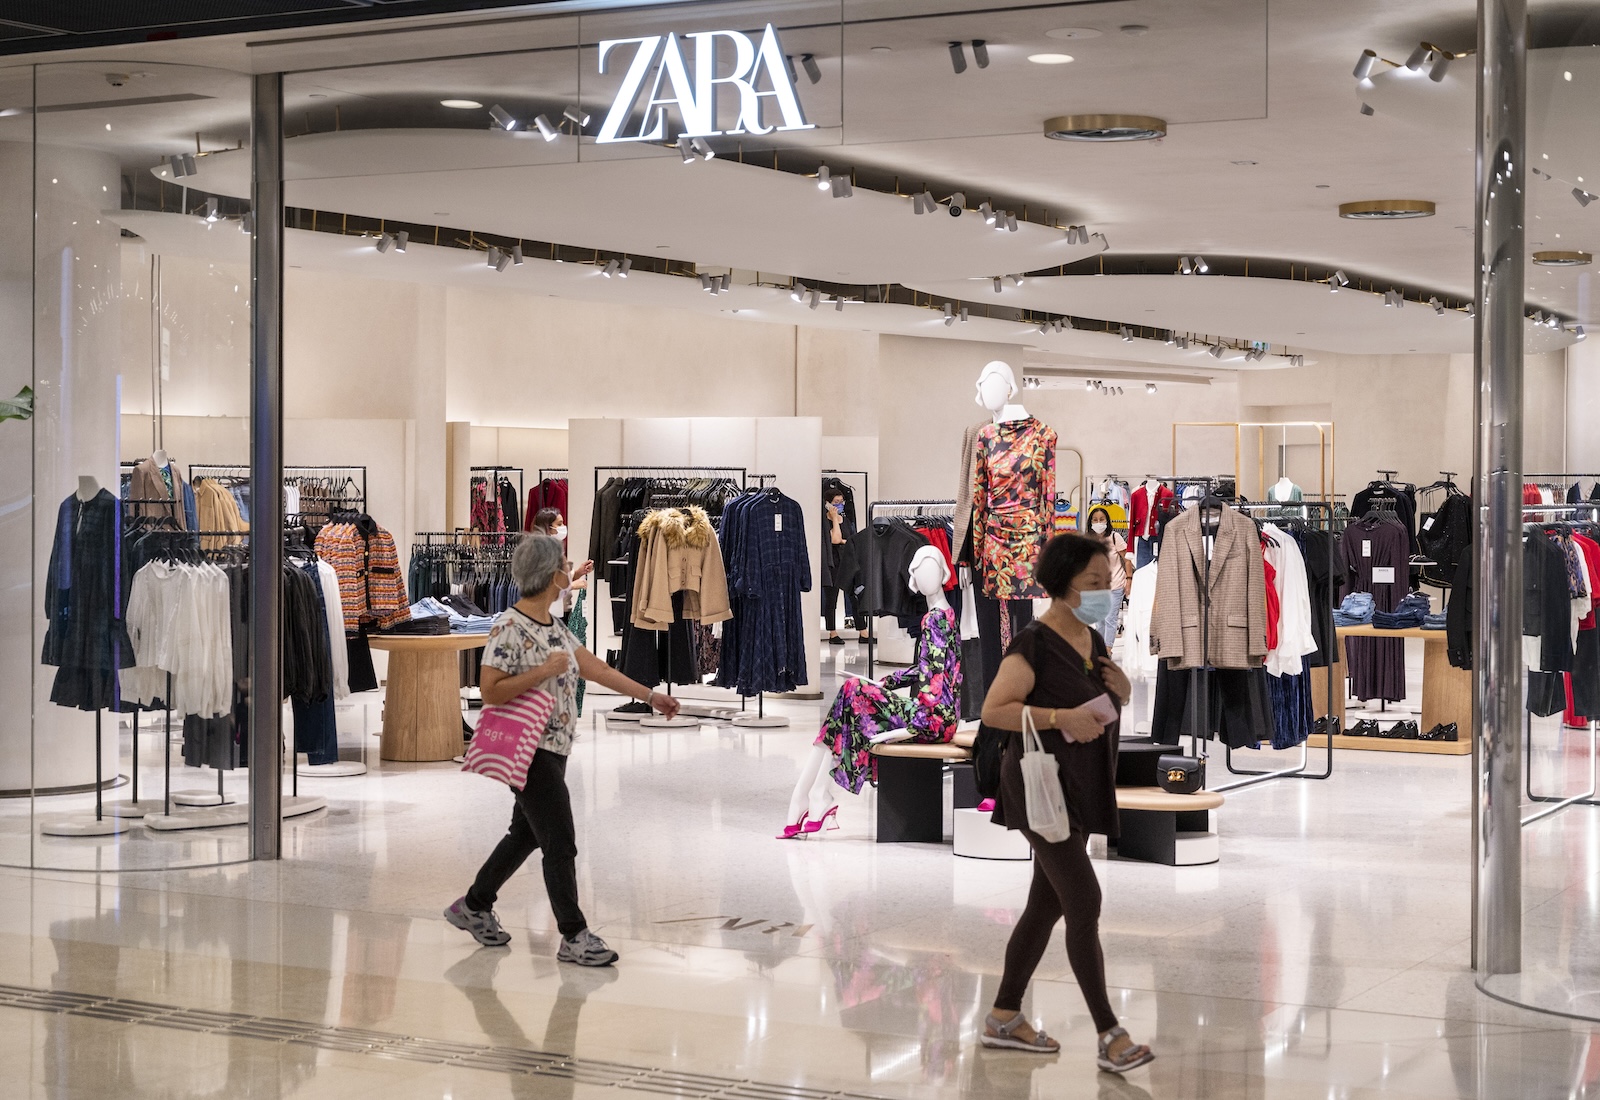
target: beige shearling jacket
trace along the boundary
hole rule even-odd
[[[1211,555],[1209,578],[1210,608],[1208,637],[1202,618],[1206,552],[1200,525],[1200,509],[1196,506],[1169,521],[1163,536],[1150,631],[1150,652],[1175,669],[1206,667],[1237,669],[1261,666],[1267,656],[1265,574],[1258,529],[1247,516],[1231,508],[1223,508]]]
[[[683,618],[709,625],[732,618],[725,570],[718,540],[707,513],[698,506],[683,508],[665,508],[650,513],[640,524],[631,622],[635,627],[663,631],[675,620],[671,596],[683,591]]]

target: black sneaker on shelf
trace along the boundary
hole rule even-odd
[[[1430,741],[1447,741],[1454,742],[1459,740],[1458,728],[1456,723],[1439,723],[1425,733],[1421,734],[1419,739]]]
[[[1346,736],[1363,737],[1382,737],[1378,723],[1371,719],[1364,719],[1359,721],[1346,732]]]
[[[1415,740],[1420,739],[1419,727],[1417,722],[1409,720],[1403,720],[1395,723],[1388,732],[1386,736],[1392,739],[1406,739]]]

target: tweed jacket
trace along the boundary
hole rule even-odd
[[[957,486],[953,525],[952,550],[958,564],[972,564],[965,556],[967,538],[970,533],[973,508],[974,467],[979,430],[992,421],[986,420],[965,428],[963,435],[960,479]]]
[[[1210,560],[1209,636],[1203,631],[1202,612],[1206,556],[1198,507],[1186,510],[1169,523],[1163,536],[1150,633],[1150,652],[1175,669],[1206,667],[1237,669],[1261,666],[1267,654],[1265,569],[1258,529],[1248,517],[1232,508],[1223,508]]]
[[[172,503],[144,503],[129,505],[131,515],[137,517],[164,517],[175,523],[180,530],[189,530],[184,502],[184,480],[176,464],[170,464],[168,469],[173,480],[173,489],[169,492],[161,471],[152,458],[145,458],[133,469],[129,489],[129,499],[140,501],[159,501]]]
[[[363,621],[376,620],[381,628],[410,619],[404,577],[399,570],[397,549],[392,535],[366,515],[355,522],[330,523],[322,527],[315,540],[316,553],[333,567],[338,580],[347,634],[355,634]]]

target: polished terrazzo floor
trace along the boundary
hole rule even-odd
[[[590,720],[569,772],[579,821],[582,896],[591,922],[624,956],[614,971],[587,971],[553,962],[556,937],[536,872],[513,879],[498,908],[515,939],[507,949],[482,949],[439,918],[505,827],[511,800],[489,782],[446,765],[379,765],[362,778],[302,778],[302,792],[326,795],[330,809],[286,825],[285,862],[117,875],[0,871],[0,1095],[58,1098],[551,1098],[642,1095],[781,1097],[1159,1098],[1569,1097],[1600,1096],[1600,1026],[1514,1008],[1478,993],[1468,967],[1469,759],[1341,752],[1328,782],[1284,781],[1233,794],[1220,817],[1223,859],[1215,866],[1179,869],[1127,862],[1097,863],[1106,894],[1103,934],[1114,1005],[1159,1060],[1123,1081],[1094,1072],[1092,1028],[1058,942],[1045,959],[1026,1009],[1064,1043],[1057,1058],[979,1050],[974,1039],[998,981],[1003,946],[1026,889],[1028,865],[955,859],[947,846],[873,844],[871,796],[843,799],[840,830],[801,843],[772,840],[818,715],[818,704],[776,703],[793,728],[647,731]],[[1529,949],[1543,968],[1595,968],[1600,905],[1600,809],[1573,808],[1527,831]],[[1582,790],[1588,739],[1569,734],[1540,761],[1540,783]],[[143,1002],[135,1017],[89,1000],[74,1012],[18,1000],[26,988]],[[577,1060],[543,1072],[493,1064],[485,1047],[543,1051]],[[858,661],[855,645],[827,650],[830,668]],[[343,724],[357,736],[370,715],[348,712]],[[404,1037],[438,1042],[407,1050]]]

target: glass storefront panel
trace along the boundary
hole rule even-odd
[[[192,167],[223,149],[249,148],[249,82],[237,74],[181,66],[129,65],[124,72],[101,63],[43,65],[4,73],[5,93],[31,91],[37,100],[7,93],[3,113],[9,263],[18,269],[8,283],[25,308],[6,311],[6,341],[17,352],[31,347],[32,419],[2,425],[9,469],[32,473],[8,492],[6,564],[14,623],[5,628],[7,699],[33,705],[13,707],[0,756],[0,863],[72,870],[126,870],[205,865],[247,859],[250,845],[244,826],[193,830],[183,814],[205,813],[213,823],[245,817],[245,658],[229,576],[237,587],[248,542],[247,524],[218,503],[249,470],[249,201],[184,186]],[[204,485],[203,463],[225,463],[232,480]]]

